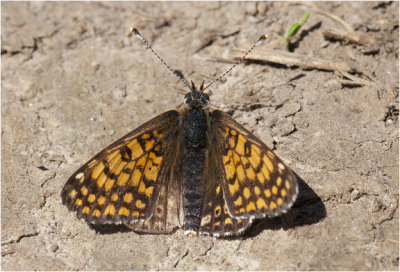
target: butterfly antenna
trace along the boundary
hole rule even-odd
[[[220,76],[216,79],[214,80],[203,89],[203,91],[210,87],[212,85],[217,81],[224,77],[226,75],[230,72],[238,65],[243,62],[243,61],[248,54],[256,47],[259,45],[268,38],[268,35],[266,34],[264,35],[262,35],[252,47],[236,62],[233,66]]]
[[[129,36],[133,35],[132,34],[132,33],[136,36],[146,45],[148,49],[150,49],[155,56],[174,74],[181,82],[190,89],[192,89],[191,88],[184,78],[181,72],[176,70],[173,70],[159,55],[155,52],[147,41],[140,33],[136,28],[131,28],[130,31]]]

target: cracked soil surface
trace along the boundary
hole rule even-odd
[[[138,3],[118,2],[2,2],[2,60],[1,97],[2,101],[1,264],[3,270],[325,270],[399,270],[399,240],[398,183],[399,179],[398,94],[398,42],[399,25],[398,2],[267,3],[247,2]],[[103,148],[154,116],[174,107],[183,101],[183,95],[175,90],[183,87],[137,39],[126,37],[130,27],[135,25],[171,67],[183,72],[187,79],[208,82],[225,71],[232,65],[220,60],[233,60],[230,56],[236,47],[247,48],[262,34],[267,33],[271,37],[253,53],[264,48],[284,52],[278,45],[288,27],[300,19],[306,10],[312,11],[310,18],[293,40],[292,53],[333,63],[340,62],[352,67],[352,72],[346,76],[343,72],[274,63],[257,60],[241,65],[212,87],[210,98],[213,105],[227,112],[271,147],[298,175],[300,187],[299,197],[291,211],[280,218],[258,220],[242,238],[218,239],[210,237],[188,237],[180,230],[171,235],[140,235],[120,227],[95,229],[78,219],[61,204],[60,192],[66,181],[75,170]],[[366,42],[357,43],[344,39],[324,36],[323,32],[330,28],[343,31],[344,27],[336,18],[340,18],[356,33],[366,34]]]

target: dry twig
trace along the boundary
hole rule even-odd
[[[374,41],[373,37],[367,34],[363,33],[359,33],[355,31],[344,21],[338,17],[332,14],[323,11],[318,9],[314,9],[315,12],[330,18],[337,22],[343,26],[344,30],[332,28],[329,28],[323,31],[324,38],[326,39],[343,40],[354,43],[362,45],[370,44],[374,42]]]
[[[283,65],[290,67],[296,66],[300,67],[304,69],[314,69],[330,71],[344,71],[352,73],[357,72],[355,68],[343,62],[334,62],[330,60],[324,60],[303,55],[284,51],[266,48],[260,48],[255,52],[254,52],[245,59],[249,60],[258,61],[278,64]],[[236,59],[242,55],[243,49],[239,48],[240,49],[235,48],[234,50],[239,52],[236,54],[234,54],[233,58]]]

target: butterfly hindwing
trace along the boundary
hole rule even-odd
[[[131,132],[102,151],[74,173],[64,186],[61,194],[63,203],[70,210],[77,212],[78,217],[83,218],[90,223],[98,224],[111,223],[128,223],[146,219],[151,217],[157,204],[162,186],[165,180],[164,166],[176,140],[179,128],[179,111],[171,110],[156,117]]]
[[[296,178],[291,171],[267,146],[228,115],[221,111],[213,109],[210,113],[210,121],[213,132],[216,136],[215,145],[219,145],[220,165],[220,171],[223,175],[221,186],[224,193],[224,197],[228,212],[232,217],[241,219],[268,216],[270,217],[279,215],[286,212],[293,204],[296,198],[298,190]]]
[[[177,229],[182,227],[183,223],[183,216],[181,186],[181,179],[182,170],[181,161],[180,143],[179,138],[171,144],[175,145],[172,148],[173,152],[170,152],[166,158],[163,166],[163,170],[160,177],[159,176],[161,186],[159,199],[151,218],[143,221],[139,221],[126,224],[129,228],[137,232],[160,234],[166,234],[171,233]]]
[[[216,138],[214,133],[208,133],[207,138],[210,148],[208,148],[205,164],[204,185],[204,204],[200,228],[199,232],[219,237],[220,236],[237,235],[243,232],[251,223],[251,219],[238,219],[231,217],[228,212],[223,193],[222,184],[224,177],[222,172],[220,172],[221,164],[219,157],[220,153],[219,147],[214,145]]]

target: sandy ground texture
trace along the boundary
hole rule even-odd
[[[398,182],[398,39],[399,25],[398,2],[273,3],[241,2],[165,3],[98,3],[1,2],[2,101],[1,264],[3,270],[167,270],[397,270],[399,265]],[[78,219],[61,204],[60,191],[75,170],[102,149],[152,117],[174,107],[183,101],[183,95],[177,90],[185,88],[137,39],[127,37],[130,26],[136,26],[171,66],[181,71],[189,79],[208,82],[228,69],[232,62],[262,34],[267,33],[271,37],[249,56],[249,60],[211,88],[211,104],[227,112],[271,147],[299,176],[300,196],[290,212],[282,217],[257,221],[243,237],[230,239],[218,239],[205,236],[188,238],[181,229],[170,235],[140,235],[123,227],[95,228]],[[293,40],[289,52],[280,44],[286,29],[299,20],[308,9],[312,12],[310,18]]]

